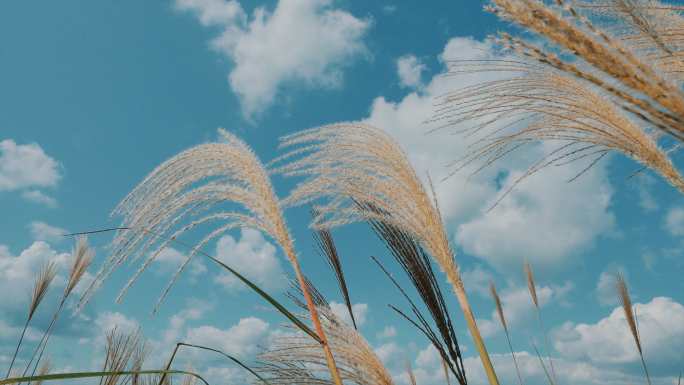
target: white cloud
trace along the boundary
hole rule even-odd
[[[356,57],[367,52],[362,39],[370,25],[370,21],[357,18],[349,13],[333,7],[333,0],[279,0],[272,12],[263,7],[257,8],[249,19],[238,1],[208,0],[176,0],[176,7],[181,10],[193,11],[203,25],[220,27],[223,32],[211,42],[212,48],[229,58],[235,65],[228,75],[230,86],[240,98],[245,115],[251,117],[261,112],[271,105],[284,86],[291,83],[299,83],[309,87],[333,87],[341,85],[342,69]]]
[[[22,192],[21,196],[26,200],[35,203],[41,204],[49,208],[54,208],[58,205],[56,200],[52,197],[46,194],[39,190],[29,190]]]
[[[604,306],[614,306],[618,304],[618,296],[616,282],[617,273],[619,273],[626,277],[628,275],[622,266],[616,266],[614,267],[602,272],[599,277],[595,291],[596,291],[597,302]]]
[[[157,270],[160,274],[166,274],[177,271],[180,265],[185,262],[187,256],[176,249],[171,247],[165,247],[155,259]],[[189,273],[192,278],[195,278],[199,275],[205,273],[207,269],[204,263],[199,258],[194,258],[189,265]]]
[[[537,145],[524,152],[517,152],[477,174],[470,176],[476,166],[467,167],[445,180],[452,170],[448,164],[466,155],[470,141],[460,136],[455,136],[449,128],[430,133],[426,131],[439,127],[437,123],[423,123],[435,112],[434,101],[436,97],[449,91],[495,79],[496,74],[481,73],[456,77],[434,77],[420,94],[412,92],[396,103],[381,97],[374,100],[367,122],[388,131],[403,145],[420,176],[429,172],[433,180],[443,215],[451,227],[457,224],[457,241],[467,252],[485,260],[501,270],[512,267],[518,268],[525,257],[536,266],[542,268],[559,266],[570,261],[572,256],[592,245],[598,237],[613,230],[614,217],[609,209],[612,192],[604,162],[600,163],[573,183],[565,182],[587,165],[579,164],[547,168],[521,183],[491,213],[484,213],[501,193],[497,181],[507,185],[547,151],[549,146]],[[467,38],[454,38],[449,41],[441,55],[441,59],[490,59],[496,56],[490,44]]]
[[[125,333],[131,333],[136,331],[140,326],[137,320],[130,318],[119,312],[106,311],[98,314],[94,322],[95,330],[99,331],[101,335],[105,335],[110,331],[116,328],[118,332]]]
[[[608,316],[593,324],[575,324],[567,321],[555,334],[555,348],[565,356],[576,358],[587,358],[594,363],[619,364],[637,362],[639,357],[622,308],[617,306]],[[681,361],[681,347],[684,343],[684,306],[668,297],[656,297],[646,304],[635,303],[635,311],[638,318],[639,331],[645,356],[648,362],[653,366],[670,365],[679,365]]]
[[[512,286],[498,292],[501,300],[506,320],[510,328],[533,324],[535,314],[536,314],[529,290],[526,286]],[[553,303],[563,303],[567,295],[573,288],[572,282],[567,282],[561,286],[541,286],[537,285],[536,289],[540,307],[544,307],[553,301]],[[497,311],[493,310],[489,319],[479,319],[478,324],[481,328],[481,333],[485,336],[490,336],[501,330],[499,317]]]
[[[253,317],[242,318],[237,324],[225,330],[220,329],[213,326],[201,326],[189,329],[187,333],[187,341],[191,343],[215,348],[223,351],[228,354],[240,357],[250,356],[256,353],[259,346],[263,344],[268,339],[269,324],[261,319]]]
[[[345,304],[331,301],[329,305],[334,314],[340,319],[349,325],[352,325],[352,321],[347,308]],[[357,303],[352,305],[352,311],[353,311],[357,326],[362,326],[365,322],[367,318],[368,309],[368,305],[364,303]]]
[[[426,69],[426,65],[419,60],[415,55],[404,55],[406,56],[399,57],[396,62],[397,70],[397,74],[399,78],[401,86],[409,88],[422,88],[422,74]]]
[[[667,231],[671,234],[675,236],[680,236],[684,235],[684,207],[680,206],[676,206],[669,209],[665,219],[665,227]]]
[[[276,247],[267,241],[259,231],[249,228],[242,228],[239,242],[230,235],[223,235],[218,241],[216,247],[216,257],[264,289],[269,290],[280,290],[287,287],[287,280],[276,254]],[[216,282],[231,290],[241,290],[246,289],[245,285],[234,276],[226,272],[216,277]]]
[[[0,191],[9,191],[33,187],[52,187],[56,185],[60,178],[58,163],[54,159],[47,155],[39,145],[35,143],[20,145],[10,139],[0,140]]]
[[[463,270],[460,273],[467,291],[475,293],[485,298],[491,298],[489,286],[491,281],[492,282],[494,278],[492,274],[479,265],[477,265],[471,269]]]
[[[403,351],[401,347],[394,342],[390,342],[383,344],[376,348],[374,348],[374,352],[383,363],[387,366],[398,356],[400,356]]]
[[[397,335],[397,331],[395,327],[390,325],[391,326],[387,326],[381,331],[375,335],[379,338],[384,339],[388,339],[396,336]]]
[[[639,205],[644,211],[649,212],[655,211],[659,209],[659,205],[657,199],[653,195],[652,189],[656,182],[656,178],[649,174],[641,173],[636,178],[636,186],[637,192],[639,196]]]
[[[46,243],[42,241],[36,241],[17,256],[12,255],[7,247],[0,245],[0,293],[3,293],[3,299],[0,303],[0,310],[10,312],[24,312],[27,303],[30,299],[31,288],[39,271],[47,261],[51,261],[55,262],[60,272],[67,268],[69,261],[69,254],[65,253],[59,253],[54,250]],[[64,280],[60,275],[55,280],[55,284],[63,284]]]
[[[68,230],[59,227],[53,226],[41,221],[34,221],[29,224],[29,229],[32,236],[34,240],[40,241],[44,241],[54,243],[58,243],[64,240],[64,234],[68,234]]]

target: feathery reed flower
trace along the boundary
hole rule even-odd
[[[102,370],[104,372],[119,372],[126,371],[130,364],[131,371],[140,370],[143,361],[145,357],[146,346],[139,329],[129,333],[120,332],[116,327],[107,333],[106,338],[105,360]],[[123,376],[116,374],[112,374],[100,378],[100,385],[115,385],[128,382],[120,380]]]
[[[524,268],[527,284],[536,312],[541,332],[544,338],[545,347],[548,355],[549,365],[551,369],[552,385],[558,384],[554,364],[552,359],[550,346],[545,328],[542,320],[540,303],[537,294],[536,286],[531,266],[528,262],[524,262]]]
[[[495,205],[523,179],[549,165],[560,165],[583,159],[591,161],[580,175],[611,151],[618,151],[658,173],[679,191],[684,193],[684,179],[668,157],[668,152],[658,146],[658,139],[664,134],[669,134],[680,141],[684,140],[684,93],[681,89],[684,72],[684,18],[679,14],[684,8],[655,1],[607,0],[570,2],[565,0],[554,0],[555,6],[544,0],[493,0],[489,9],[499,16],[543,37],[551,44],[550,48],[535,45],[528,40],[513,37],[506,33],[499,34],[499,45],[512,51],[513,56],[485,61],[456,61],[451,63],[450,73],[496,72],[505,77],[453,92],[443,96],[432,121],[446,121],[446,126],[469,121],[473,123],[471,128],[463,130],[469,134],[482,132],[482,137],[474,145],[474,149],[461,160],[460,168],[477,160],[483,161],[483,168],[511,152],[540,141],[558,143],[557,147],[534,164],[503,193]],[[599,27],[586,15],[613,19],[613,25]]]
[[[523,385],[522,377],[520,371],[516,356],[513,348],[508,327],[504,313],[502,303],[495,286],[493,282],[490,282],[490,292],[495,302],[496,310],[503,328],[516,371],[516,372],[520,385]]]
[[[561,71],[528,61],[511,59],[507,60],[484,62],[453,62],[450,69],[453,73],[476,71],[493,71],[508,75],[501,78],[453,92],[442,97],[439,108],[433,119],[447,121],[446,126],[471,120],[473,125],[462,132],[472,135],[478,133],[482,136],[472,146],[472,150],[456,163],[457,170],[476,161],[482,161],[483,165],[476,172],[514,151],[541,141],[557,144],[555,148],[535,163],[500,196],[499,201],[523,179],[550,165],[561,165],[584,159],[590,160],[589,168],[611,151],[618,151],[658,173],[679,191],[684,192],[684,180],[667,155],[656,143],[655,134],[645,131],[602,89]]]
[[[31,299],[26,320],[9,366],[6,377],[10,376],[14,364],[29,324],[35,313],[38,307],[44,298],[50,286],[56,275],[57,271],[55,263],[51,261],[44,264],[37,276],[34,285]]]
[[[290,149],[273,163],[290,162],[273,170],[289,176],[307,176],[308,178],[294,189],[284,203],[288,205],[304,204],[324,197],[331,198],[328,203],[315,206],[319,213],[311,225],[316,228],[329,228],[357,221],[377,220],[398,227],[416,238],[446,274],[463,310],[470,331],[491,384],[499,384],[466,295],[457,265],[447,237],[436,200],[428,194],[400,146],[383,131],[361,123],[340,123],[307,130],[281,138],[281,147]]]
[[[316,304],[331,348],[337,361],[341,378],[346,382],[350,382],[360,385],[393,385],[393,381],[391,376],[368,343],[358,331],[343,321],[334,314],[325,299],[309,282],[307,289],[316,300]],[[263,364],[255,370],[267,377],[268,382],[274,385],[310,385],[332,384],[330,380],[320,375],[325,372],[325,358],[317,344],[302,334],[292,334],[288,333],[277,337],[270,348],[258,355],[258,359]],[[299,298],[301,291],[299,287],[295,287],[299,295],[289,294],[298,306],[305,310],[306,306]]]
[[[199,241],[177,270],[155,307],[155,312],[189,262],[206,244],[232,229],[240,227],[251,227],[266,233],[279,244],[292,266],[300,283],[304,287],[303,277],[293,242],[281,210],[281,205],[272,187],[268,174],[257,157],[247,144],[229,132],[219,129],[222,142],[202,144],[184,151],[157,167],[120,203],[113,213],[123,216],[124,227],[140,231],[122,231],[113,241],[113,252],[99,272],[80,303],[85,304],[101,282],[108,277],[115,268],[134,255],[134,261],[146,256],[140,267],[120,293],[118,301],[168,244],[191,229],[203,225],[212,226],[211,231]],[[316,309],[307,292],[304,293],[315,329],[326,353],[331,375],[336,384],[340,385],[333,356],[330,352]],[[226,204],[230,207],[242,207],[244,211],[225,209]]]
[[[52,318],[39,343],[36,347],[29,362],[24,371],[24,376],[27,372],[33,363],[33,369],[31,373],[33,375],[36,371],[49,341],[52,330],[68,298],[74,290],[85,274],[93,259],[95,254],[94,250],[88,245],[87,237],[82,235],[77,237],[75,246],[72,252],[72,264],[69,273],[69,277],[58,306],[52,317]]]
[[[618,272],[616,280],[616,287],[619,298],[623,308],[630,332],[633,336],[646,378],[648,384],[651,384],[650,376],[645,361],[644,356],[635,313],[624,276]]]

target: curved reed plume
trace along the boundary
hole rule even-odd
[[[611,151],[619,151],[658,173],[679,191],[684,192],[684,179],[661,148],[657,144],[653,136],[641,128],[601,89],[562,71],[527,61],[506,60],[483,62],[455,62],[449,70],[454,72],[497,71],[505,77],[450,93],[443,98],[435,119],[447,121],[447,126],[467,121],[474,122],[472,126],[461,131],[469,135],[480,133],[482,137],[473,144],[470,152],[456,163],[456,170],[478,161],[484,163],[476,172],[496,161],[507,154],[539,141],[558,143],[557,147],[534,164],[500,196],[499,201],[523,179],[549,165],[561,165],[583,159],[590,160],[588,168]]]
[[[112,243],[114,251],[103,266],[82,300],[82,304],[86,302],[100,283],[110,275],[113,270],[132,256],[136,259],[145,258],[139,269],[120,293],[119,300],[168,244],[191,229],[203,225],[213,225],[211,231],[201,239],[176,272],[155,307],[155,312],[182,272],[195,255],[203,246],[230,230],[239,227],[252,227],[264,232],[278,243],[289,260],[301,285],[305,285],[292,239],[281,211],[280,202],[275,194],[266,170],[248,145],[226,130],[218,129],[223,142],[198,145],[179,154],[159,166],[151,173],[119,204],[113,213],[123,216],[123,227],[146,231],[124,231],[119,233]],[[334,361],[318,319],[317,311],[306,290],[304,293],[315,329],[323,345],[331,375],[336,384],[340,385]],[[242,207],[244,211],[233,211],[225,209],[225,205]]]
[[[7,371],[6,377],[8,378],[10,375],[29,324],[33,317],[38,307],[46,295],[50,285],[55,277],[57,272],[55,262],[50,261],[43,266],[37,276],[35,281],[26,321],[23,328],[14,353]]]
[[[95,252],[88,244],[87,238],[84,234],[76,238],[76,244],[72,252],[72,263],[69,272],[69,277],[58,306],[52,317],[52,318],[39,343],[36,347],[29,362],[24,371],[25,376],[33,362],[33,368],[31,375],[35,374],[48,343],[53,328],[68,299],[85,274],[93,260]]]
[[[615,25],[609,30],[610,34],[615,36],[628,47],[636,52],[646,63],[650,63],[674,80],[680,81],[684,80],[684,19],[680,14],[684,7],[667,4],[653,0],[644,1],[628,0],[599,0],[590,2],[579,2],[574,6],[578,9],[587,11],[591,14],[609,18],[616,21]]]
[[[343,321],[334,314],[325,299],[309,284],[308,289],[316,300],[316,304],[331,348],[334,353],[342,380],[346,383],[352,383],[360,385],[393,385],[392,377],[368,343],[358,331]],[[318,385],[331,384],[331,381],[323,376],[326,367],[325,358],[317,344],[302,334],[287,334],[277,338],[272,346],[257,357],[262,364],[255,371],[264,375],[269,383],[275,385]],[[300,307],[305,308],[305,304],[291,294],[291,296]]]
[[[666,113],[662,115],[654,116],[664,130],[680,139],[684,139],[684,95],[676,83],[667,81],[666,77],[654,66],[649,64],[635,52],[597,27],[587,18],[580,15],[578,11],[564,0],[555,0],[562,9],[556,9],[539,0],[493,0],[490,9],[502,18],[510,20],[544,37],[561,48],[568,51],[604,76],[610,78],[630,93],[644,96],[641,101],[650,106],[646,113],[661,109]]]
[[[643,350],[637,323],[636,317],[627,285],[623,275],[618,273],[616,281],[616,287],[619,298],[623,308],[630,332],[633,336],[646,378],[648,385],[651,385],[651,381],[644,357]]]
[[[493,282],[490,282],[490,292],[495,302],[497,313],[499,317],[500,322],[504,330],[508,346],[511,354],[518,379],[520,385],[523,385],[522,377],[520,371],[518,363],[512,344],[508,327],[504,313],[502,303],[495,286]]]
[[[319,213],[312,223],[313,227],[328,228],[357,221],[377,220],[398,227],[415,237],[445,272],[461,306],[490,383],[498,384],[497,378],[478,329],[447,237],[437,203],[425,189],[400,146],[383,131],[361,123],[341,123],[307,130],[281,138],[281,147],[291,149],[287,153],[273,162],[291,161],[274,171],[290,176],[309,176],[306,180],[296,187],[284,202],[289,205],[304,204],[323,197],[331,198],[329,202],[316,207]],[[375,210],[367,210],[369,204]]]

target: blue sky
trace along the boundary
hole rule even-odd
[[[418,1],[285,0],[271,1],[177,0],[148,2],[120,1],[114,3],[75,1],[35,3],[10,1],[0,5],[0,209],[0,291],[0,369],[6,366],[24,319],[32,278],[44,259],[56,258],[64,269],[71,243],[59,234],[117,225],[109,212],[155,166],[187,147],[218,139],[216,129],[221,126],[245,139],[265,162],[277,156],[277,137],[299,130],[338,121],[364,120],[389,132],[402,144],[419,172],[440,180],[450,171],[446,165],[465,151],[467,142],[445,129],[426,136],[435,96],[485,78],[444,78],[445,60],[487,58],[497,56],[485,37],[509,27],[483,11],[480,2],[437,1],[429,7]],[[541,340],[523,280],[522,263],[527,258],[536,270],[545,324],[565,383],[633,383],[641,380],[637,357],[614,299],[612,277],[619,270],[626,274],[639,309],[646,357],[659,384],[672,383],[684,363],[680,348],[684,342],[684,285],[681,280],[684,231],[684,202],[675,190],[651,173],[627,178],[639,166],[619,155],[610,156],[574,183],[565,183],[582,165],[548,169],[522,184],[493,211],[485,213],[503,181],[525,170],[531,154],[519,154],[470,179],[462,172],[435,186],[479,321],[503,378],[513,381],[511,363],[486,290],[490,278],[497,282],[512,325],[514,343],[523,358],[530,383],[543,383],[543,373],[531,355],[530,338]],[[256,297],[206,263],[197,262],[184,276],[156,317],[149,314],[184,251],[169,250],[118,305],[113,300],[135,267],[120,269],[81,314],[61,319],[49,350],[56,369],[87,369],[99,364],[104,330],[118,323],[122,328],[140,325],[153,346],[152,364],[164,361],[177,340],[211,343],[248,361],[272,337],[283,320]],[[440,364],[425,340],[388,309],[387,304],[407,305],[368,258],[377,254],[403,279],[382,246],[362,224],[334,231],[363,333],[402,384],[404,361],[412,361],[421,385],[441,383]],[[208,248],[283,299],[289,266],[271,241],[252,230],[235,231]],[[341,301],[328,266],[314,253],[306,207],[286,211],[305,270],[332,301]],[[219,383],[244,384],[242,372],[208,356],[188,354],[184,359]],[[484,381],[460,315],[455,317],[473,383]],[[48,302],[41,310],[28,339],[33,342],[52,311]],[[92,237],[99,262],[106,258],[108,235]],[[285,196],[296,180],[273,179],[279,195]],[[458,313],[457,304],[449,297],[452,312]]]

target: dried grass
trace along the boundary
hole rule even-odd
[[[157,167],[118,205],[113,214],[123,216],[123,227],[136,230],[120,232],[112,243],[113,252],[99,272],[82,299],[81,305],[85,304],[100,284],[119,266],[127,260],[145,258],[137,271],[122,290],[117,300],[120,301],[126,292],[169,243],[194,228],[213,226],[206,236],[201,239],[177,270],[155,307],[156,311],[192,258],[207,244],[230,230],[240,227],[251,227],[259,230],[271,237],[279,244],[292,266],[301,286],[305,285],[293,241],[282,213],[280,201],[275,194],[268,174],[257,157],[247,144],[229,132],[220,128],[221,142],[202,144],[184,151]],[[314,326],[325,351],[331,374],[337,385],[341,385],[334,360],[329,350],[323,330],[318,319],[317,311],[306,291],[305,296]],[[242,207],[242,211],[223,209],[225,205]]]
[[[308,289],[316,300],[322,323],[330,345],[336,360],[341,378],[346,383],[352,383],[360,385],[392,385],[393,381],[391,376],[368,343],[359,332],[336,316],[332,311],[322,295],[310,285]],[[314,384],[318,385],[331,384],[331,380],[325,376],[326,368],[325,358],[317,344],[303,334],[292,334],[286,333],[276,339],[268,350],[258,355],[258,359],[262,364],[255,370],[267,378],[268,382],[274,385],[299,385]],[[297,286],[298,295],[291,294],[297,305],[304,309],[306,305],[300,300],[301,290]]]
[[[309,177],[294,189],[284,202],[289,206],[309,203],[320,198],[330,198],[328,203],[315,206],[319,213],[311,225],[316,228],[329,228],[354,222],[373,220],[380,221],[399,228],[415,237],[444,271],[458,299],[491,384],[499,383],[476,324],[444,226],[434,194],[428,194],[400,146],[382,130],[360,123],[341,123],[302,131],[282,138],[281,147],[289,150],[282,156],[275,160],[274,164],[289,162],[273,171],[290,176],[304,176]]]
[[[630,332],[633,336],[646,378],[648,384],[651,385],[651,379],[645,361],[640,337],[639,333],[637,320],[624,276],[619,273],[617,274],[616,285],[617,293],[623,308]]]

